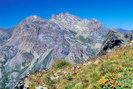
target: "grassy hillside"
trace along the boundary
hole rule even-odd
[[[117,48],[112,52],[100,57],[96,59],[93,59],[82,64],[78,65],[76,64],[72,64],[66,61],[60,60],[61,61],[56,61],[51,70],[45,71],[40,72],[30,76],[29,77],[25,79],[25,84],[26,82],[29,87],[29,89],[34,89],[39,86],[42,86],[46,88],[46,87],[50,89],[133,89],[133,46],[131,45],[125,45],[125,46],[118,48]]]

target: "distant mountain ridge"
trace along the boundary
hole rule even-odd
[[[7,32],[9,34],[11,34],[13,32],[13,28],[9,28],[7,29],[0,27],[0,31]]]
[[[128,38],[129,40],[133,40],[133,30],[129,30],[121,29],[113,29],[116,31],[122,33],[120,34],[124,34],[125,38]]]
[[[119,32],[123,34],[127,32],[131,32],[133,30],[128,30],[120,28],[116,29],[113,30]]]

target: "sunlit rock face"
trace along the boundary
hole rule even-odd
[[[91,33],[96,31],[98,32],[101,32],[103,34],[108,33],[108,29],[103,26],[98,20],[94,19],[93,19],[90,21],[86,19],[82,19],[68,13],[62,14],[64,13],[57,15],[53,15],[51,19],[50,20],[56,23],[63,29],[67,29],[75,32],[79,34],[80,35],[84,36],[85,37],[89,37],[94,35],[94,33]]]
[[[63,14],[52,16],[51,20],[47,20],[41,17],[37,16],[32,16],[27,18],[15,27],[13,28],[14,30],[11,37],[0,46],[0,89],[9,88],[13,89],[14,84],[21,78],[22,78],[29,73],[42,70],[45,69],[50,68],[54,60],[63,59],[65,59],[72,62],[79,63],[86,60],[97,56],[97,55],[101,50],[102,45],[105,41],[107,38],[108,33],[109,29],[105,28],[100,22],[95,19],[91,20],[93,21],[83,20],[81,19],[68,13],[64,14]]]

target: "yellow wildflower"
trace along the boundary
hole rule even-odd
[[[104,77],[103,76],[100,80],[102,83],[103,84],[107,82],[106,78]]]

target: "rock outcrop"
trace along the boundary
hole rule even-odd
[[[130,39],[128,40],[133,41],[133,31],[129,31],[129,32],[124,33],[125,38]]]

